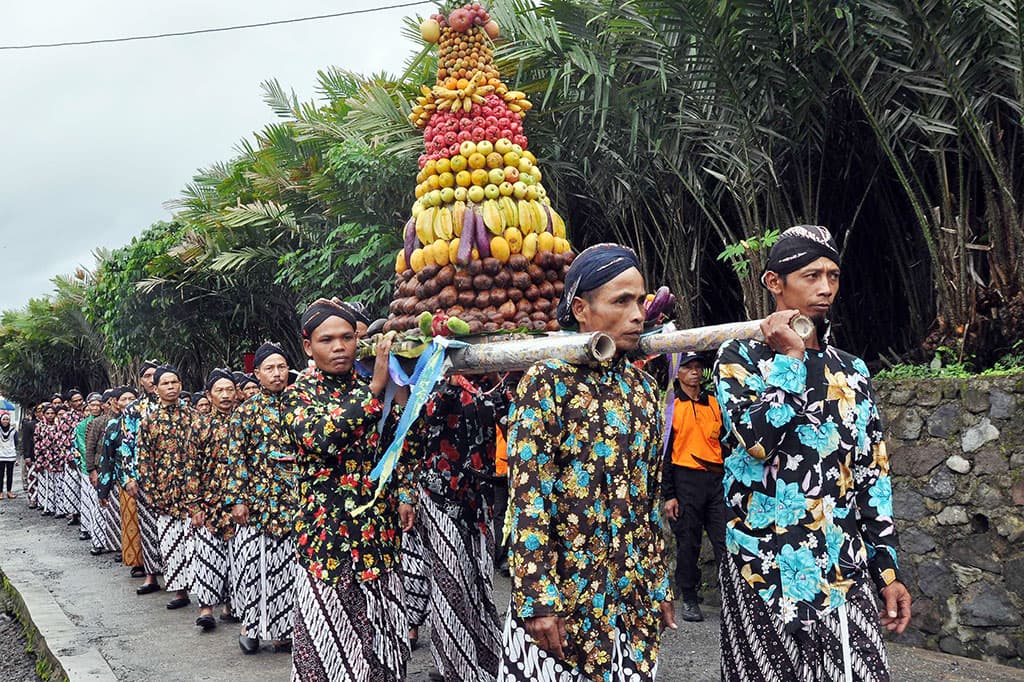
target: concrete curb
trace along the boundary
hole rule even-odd
[[[50,663],[53,671],[70,682],[116,682],[117,679],[109,665],[94,646],[80,640],[77,627],[72,623],[53,597],[32,575],[15,571],[9,572],[0,567],[0,573],[10,586],[15,607],[22,621],[32,632],[37,653]]]

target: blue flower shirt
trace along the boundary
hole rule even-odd
[[[883,431],[867,368],[861,360],[834,347],[807,351],[803,361],[776,353],[763,342],[731,340],[721,347],[715,369],[717,397],[723,413],[724,439],[732,449],[725,461],[724,490],[728,512],[726,543],[730,559],[736,562],[739,572],[792,632],[842,604],[849,589],[869,576],[880,589],[899,579],[896,555],[897,539],[893,518],[891,481]]]

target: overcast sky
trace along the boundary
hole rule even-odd
[[[0,310],[21,307],[30,299],[50,292],[52,276],[72,272],[78,264],[92,267],[94,247],[120,247],[155,221],[171,217],[162,204],[176,196],[198,168],[231,157],[238,141],[274,118],[261,98],[260,82],[274,77],[305,100],[313,97],[317,70],[333,66],[366,73],[385,70],[396,74],[414,46],[400,36],[403,15],[430,13],[431,3],[416,7],[296,24],[214,34],[105,45],[0,52],[0,269]],[[165,0],[156,3],[120,0],[0,2],[0,45],[60,42],[226,26],[398,4],[405,0],[304,0],[295,4],[268,0]]]

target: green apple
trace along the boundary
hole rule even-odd
[[[513,194],[513,186],[510,182],[505,181],[498,186],[499,192],[501,196],[509,196]]]
[[[465,201],[467,198],[468,192],[466,187],[461,186],[454,189],[454,197],[456,201]]]
[[[450,187],[443,187],[440,191],[441,202],[447,204],[453,202],[455,198],[455,192],[454,188]]]
[[[479,203],[483,201],[486,195],[484,187],[477,185],[475,185],[467,189],[467,196],[469,200],[474,203]]]
[[[476,143],[476,151],[486,156],[494,151],[493,145],[490,141],[486,140],[482,140]]]
[[[505,174],[503,168],[494,168],[489,171],[488,179],[490,183],[497,185],[505,181]]]
[[[499,197],[500,193],[499,188],[497,184],[489,184],[484,187],[484,193],[486,198],[491,199],[495,199]]]
[[[499,138],[494,145],[494,150],[504,155],[505,154],[512,150],[513,143],[507,138]]]
[[[459,148],[460,152],[460,155],[468,159],[471,155],[477,151],[477,144],[470,140],[467,140],[462,142]]]
[[[521,180],[513,183],[513,194],[517,199],[521,199],[525,198],[528,188],[525,182]]]

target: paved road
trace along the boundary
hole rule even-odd
[[[66,521],[40,517],[38,511],[29,511],[24,497],[0,501],[0,536],[3,540],[0,569],[36,580],[47,589],[77,628],[81,643],[96,646],[119,680],[147,682],[157,680],[168,682],[214,681],[281,682],[289,679],[290,657],[265,651],[256,656],[243,656],[237,648],[235,626],[222,626],[212,633],[203,634],[193,625],[197,610],[166,611],[167,596],[163,592],[139,598],[134,591],[140,580],[130,578],[128,571],[109,556],[93,557],[88,554],[88,543],[77,541],[77,529],[67,528]],[[665,636],[659,679],[663,681],[713,682],[718,679],[718,624],[716,614],[709,610],[707,622],[696,624],[680,622],[680,630]],[[978,663],[970,660],[895,646],[891,648],[895,680],[917,682],[968,680],[975,682],[1005,682],[1024,679],[1024,672]],[[408,676],[411,682],[425,682],[432,665],[428,647],[422,647],[413,655]],[[499,578],[496,588],[498,604],[507,604],[508,580]],[[420,639],[426,642],[430,633],[423,631]]]

